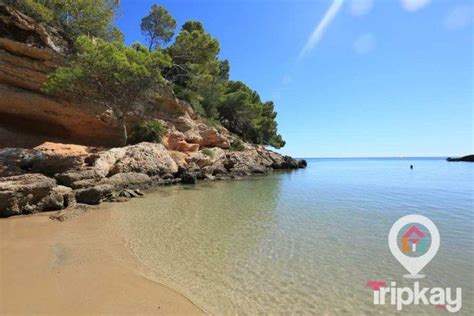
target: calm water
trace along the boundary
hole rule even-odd
[[[154,271],[149,277],[177,289],[207,311],[217,314],[285,314],[290,313],[334,315],[343,314],[380,314],[395,313],[395,306],[374,306],[372,292],[365,284],[369,281],[396,281],[398,285],[412,286],[413,281],[402,278],[407,272],[390,253],[387,243],[389,228],[400,216],[415,213],[427,216],[439,227],[441,244],[438,254],[422,272],[428,276],[420,281],[422,286],[439,287],[463,287],[463,308],[459,314],[474,315],[474,218],[473,203],[474,163],[449,163],[440,159],[311,159],[307,169],[238,181],[203,183],[193,186],[178,186],[163,188],[140,199],[117,205],[123,216],[122,228],[128,237],[135,255]],[[404,307],[404,312],[437,315],[444,313],[432,306]],[[414,170],[409,169],[409,164],[414,164]]]

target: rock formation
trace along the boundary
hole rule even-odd
[[[243,151],[235,152],[216,147],[200,151],[177,154],[166,149],[162,144],[148,143],[144,142],[136,145],[102,150],[75,145],[45,144],[33,149],[8,148],[0,149],[0,217],[22,214],[27,214],[50,210],[60,210],[78,203],[95,205],[103,201],[120,201],[143,195],[139,190],[161,185],[167,185],[179,183],[193,184],[200,180],[216,180],[235,179],[245,175],[266,174],[274,169],[295,169],[305,167],[305,162],[271,152],[260,146],[246,144]]]
[[[474,154],[472,155],[468,155],[461,157],[457,158],[449,157],[448,156],[447,161],[452,162],[474,162]]]
[[[128,129],[146,120],[157,120],[167,129],[161,144],[145,143],[117,148],[124,142],[121,124],[111,111],[99,103],[78,103],[67,98],[54,98],[43,93],[41,89],[49,73],[59,66],[68,55],[68,43],[55,30],[34,20],[18,11],[6,5],[0,0],[0,217],[52,210],[61,210],[76,203],[97,204],[103,201],[121,201],[143,195],[139,190],[155,186],[179,183],[192,184],[200,180],[214,180],[231,179],[254,174],[265,174],[274,169],[293,169],[305,167],[306,163],[269,151],[262,146],[243,143],[243,151],[230,151],[231,144],[238,139],[221,126],[213,127],[195,113],[190,105],[176,97],[171,91],[164,88],[158,94],[140,102],[127,121]],[[62,212],[61,219],[73,215]]]
[[[123,136],[121,124],[110,110],[98,103],[80,103],[67,99],[54,98],[41,92],[41,88],[49,73],[61,64],[68,49],[67,42],[59,36],[55,30],[45,25],[36,23],[33,19],[0,2],[0,96],[0,147],[34,147],[46,141],[54,141],[58,142],[111,147],[123,144]],[[228,132],[224,129],[219,130],[209,126],[196,115],[189,104],[176,98],[171,91],[163,89],[155,99],[144,101],[131,116],[128,123],[128,130],[145,119],[160,119],[168,128],[165,144],[169,144],[170,150],[187,151],[197,151],[201,146],[229,148]]]

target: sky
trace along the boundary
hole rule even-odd
[[[164,6],[176,20],[179,28],[186,20],[200,20],[208,32],[220,42],[220,59],[229,59],[231,67],[230,79],[243,81],[260,94],[263,101],[275,101],[279,131],[287,143],[279,152],[297,157],[382,157],[455,156],[473,153],[474,57],[473,45],[474,33],[474,1],[450,0],[329,0],[325,1],[293,0],[169,0],[164,1],[122,0],[121,14],[116,24],[124,33],[127,44],[139,41],[145,41],[140,31],[140,19],[147,14],[154,3]]]

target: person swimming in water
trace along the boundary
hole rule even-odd
[[[413,169],[413,165],[410,165],[410,169]]]

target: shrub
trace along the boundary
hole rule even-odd
[[[203,154],[212,158],[214,156],[214,152],[210,149],[209,148],[205,148],[202,150],[201,151]]]
[[[245,147],[243,143],[240,139],[235,139],[231,144],[230,148],[228,148],[232,151],[242,151],[246,148]]]
[[[73,40],[79,36],[85,34],[92,37],[97,37],[112,41],[121,39],[121,32],[113,25],[119,5],[119,1],[107,0],[75,0],[71,1],[57,0],[6,0],[7,4],[11,5],[27,15],[40,22],[46,23],[57,28],[70,39]]]
[[[149,142],[160,143],[163,135],[165,131],[164,127],[157,121],[149,121],[139,125],[135,126],[132,130],[129,140],[129,144],[136,144],[142,142]]]

